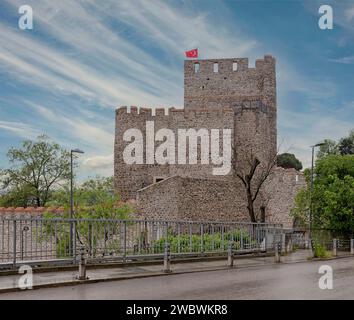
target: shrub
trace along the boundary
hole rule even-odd
[[[204,251],[223,250],[227,250],[229,241],[234,239],[234,249],[239,250],[241,247],[241,241],[245,244],[255,245],[256,241],[251,239],[250,235],[243,230],[242,235],[240,230],[229,232],[225,232],[222,236],[222,233],[218,232],[213,234],[205,233],[201,236],[200,234],[193,234],[190,238],[189,234],[178,235],[174,235],[171,229],[169,229],[167,237],[167,241],[170,245],[171,252],[178,252],[178,248],[180,248],[180,252],[197,252],[201,250],[202,245]],[[165,237],[164,237],[152,242],[152,247],[154,252],[163,252],[165,244]]]
[[[330,258],[331,256],[331,254],[327,251],[325,246],[320,244],[318,241],[315,241],[314,244],[314,257],[317,258]]]

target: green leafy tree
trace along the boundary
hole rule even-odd
[[[338,147],[340,154],[345,155],[350,154],[354,154],[354,130],[352,130],[348,136],[349,137],[342,138],[339,142]]]
[[[292,210],[291,213],[294,218],[294,226],[299,227],[304,227],[308,226],[309,222],[309,218],[310,198],[310,194],[307,188],[302,188],[297,194],[295,198],[295,206]]]
[[[297,170],[301,170],[303,167],[301,161],[296,158],[294,154],[288,153],[284,153],[277,156],[277,165],[284,168],[294,168]]]
[[[32,199],[30,195],[31,193],[31,187],[28,186],[24,184],[22,185],[14,186],[9,190],[4,192],[0,197],[0,207],[26,207],[29,203],[30,205],[31,199]]]
[[[318,151],[317,154],[317,158],[320,159],[326,156],[331,155],[335,155],[339,154],[339,150],[336,141],[330,139],[326,139],[323,141],[323,145],[320,146]]]
[[[21,202],[23,206],[32,205],[45,206],[51,195],[51,193],[55,186],[69,179],[70,175],[70,153],[60,147],[57,143],[50,141],[47,136],[42,135],[37,138],[37,141],[23,140],[21,148],[11,148],[7,154],[11,168],[0,170],[0,177],[3,189],[6,190],[5,197],[5,202],[12,205],[16,205]]]
[[[121,203],[119,195],[114,192],[113,181],[113,177],[101,177],[97,176],[84,182],[74,190],[74,218],[89,218],[124,219],[128,218],[131,211],[131,208],[126,204]],[[70,213],[70,189],[66,186],[64,189],[54,192],[52,196],[52,200],[47,204],[51,206],[60,206],[64,207],[64,217],[69,217]]]
[[[343,233],[352,234],[354,231],[354,155],[330,155],[321,159],[316,162],[315,175],[312,197],[313,219],[313,223],[314,227],[335,230]],[[309,183],[307,188],[300,191],[295,200],[296,205],[292,212],[295,218],[305,224],[308,222],[308,217],[310,202],[310,188]]]
[[[120,250],[120,224],[118,220],[126,220],[131,217],[132,209],[129,205],[120,201],[119,195],[113,192],[113,177],[108,178],[96,177],[88,180],[81,184],[74,192],[74,218],[82,220],[77,221],[75,225],[75,238],[80,244],[85,246],[92,256],[96,256],[98,247],[106,249],[100,254],[109,254]],[[51,219],[59,216],[51,212],[46,212],[43,217],[49,221],[46,224],[45,232],[48,237],[56,237],[57,257],[64,257],[68,255],[70,251],[70,226],[67,224],[61,228],[59,233],[52,226]],[[70,218],[70,207],[69,188],[54,193],[53,198],[49,205],[64,206],[64,213],[60,213],[61,218]],[[98,222],[102,219],[112,219],[108,221]]]
[[[336,141],[329,139],[325,139],[323,143],[320,147],[317,153],[317,158],[320,159],[329,155],[339,155],[354,154],[354,128],[353,131],[352,129],[347,137],[345,137],[341,138],[338,143]]]

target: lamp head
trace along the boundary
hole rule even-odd
[[[316,147],[326,145],[324,144],[326,143],[322,142],[320,143],[319,143],[315,145]]]
[[[318,147],[325,145],[325,143],[323,142],[319,143],[316,144],[311,146],[311,148]]]
[[[72,149],[71,152],[73,153],[77,153],[84,154],[84,151],[81,150],[77,148],[76,149]]]

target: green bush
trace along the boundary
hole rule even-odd
[[[168,230],[167,241],[170,245],[171,252],[178,252],[178,248],[180,248],[180,252],[196,252],[201,251],[201,247],[203,247],[203,251],[227,250],[230,239],[234,241],[234,249],[238,251],[241,247],[241,237],[244,244],[254,245],[257,242],[253,240],[252,241],[250,236],[247,232],[243,231],[242,235],[240,230],[229,232],[225,232],[222,240],[222,233],[218,232],[213,234],[205,233],[204,232],[203,236],[194,234],[190,237],[190,234],[176,235],[173,234],[172,230]],[[165,237],[160,239],[153,242],[151,246],[154,252],[163,252],[165,244]]]
[[[326,250],[325,246],[320,244],[319,242],[315,241],[314,244],[314,257],[317,258],[330,258],[331,256],[331,254]]]

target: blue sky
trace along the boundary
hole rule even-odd
[[[310,145],[326,138],[337,139],[347,134],[354,126],[354,1],[279,1],[244,1],[198,0],[194,1],[124,0],[53,1],[49,0],[1,0],[0,8],[0,167],[7,165],[6,152],[10,146],[17,145],[25,138],[34,138],[40,134],[45,133],[68,149],[79,147],[87,152],[80,159],[80,176],[111,175],[113,171],[114,109],[125,104],[148,107],[183,106],[183,63],[185,50],[198,47],[202,58],[250,57],[251,67],[256,59],[270,53],[277,58],[278,111],[278,142],[281,150],[295,153],[305,165],[309,165]],[[18,28],[18,8],[25,3],[32,6],[34,15],[34,29],[25,31]],[[332,5],[334,13],[334,30],[321,30],[318,26],[319,8],[323,3]]]

